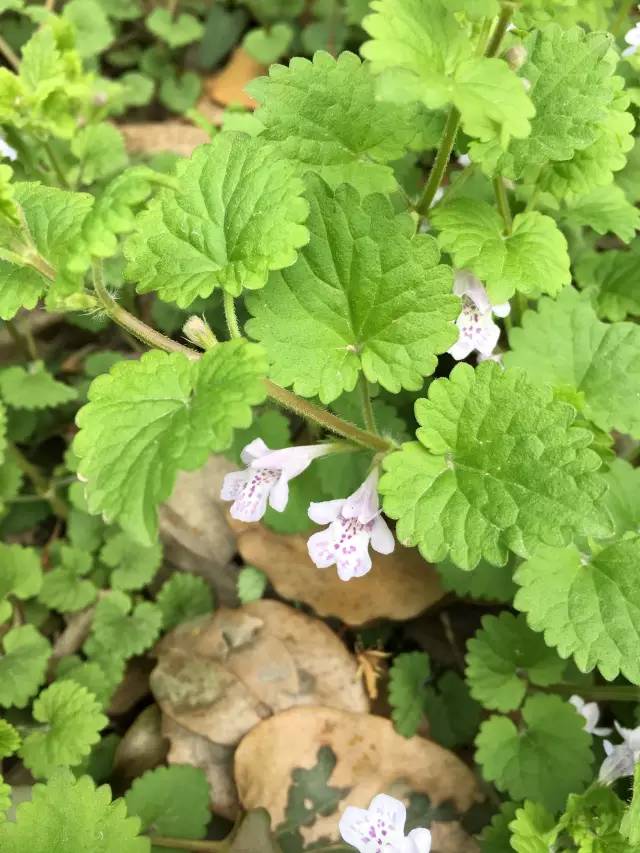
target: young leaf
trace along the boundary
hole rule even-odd
[[[514,800],[531,799],[554,811],[563,807],[568,794],[582,790],[592,777],[591,736],[583,730],[584,721],[571,704],[557,696],[537,694],[527,699],[522,710],[523,724],[520,729],[507,717],[495,715],[483,723],[476,741],[477,750],[476,759],[482,768],[485,779],[495,783],[498,789],[507,793]],[[558,761],[562,756],[561,773]]]
[[[628,316],[640,316],[640,241],[635,241],[628,251],[619,251],[609,250],[605,252],[589,253],[575,264],[575,276],[580,287],[588,289],[593,298],[599,317],[614,322],[623,320]]]
[[[457,339],[453,321],[459,312],[459,299],[452,294],[452,270],[440,264],[436,243],[429,235],[414,235],[414,224],[406,214],[396,215],[388,199],[375,195],[361,200],[354,188],[344,185],[333,191],[318,177],[309,176],[307,196],[312,207],[308,224],[313,236],[292,268],[271,275],[268,288],[247,297],[247,305],[253,317],[246,326],[249,333],[265,344],[272,364],[272,379],[306,397],[318,395],[325,404],[354,388],[361,369],[368,379],[397,394],[402,387],[416,391],[437,365],[437,354],[445,351]]]
[[[605,495],[606,504],[614,523],[616,537],[620,538],[628,533],[640,534],[640,468],[634,468],[629,462],[617,457],[610,465],[605,475],[609,488]]]
[[[510,822],[512,821],[517,808],[515,803],[505,802],[501,804],[500,809],[493,817],[490,824],[486,825],[479,837],[481,853],[511,853],[510,841],[511,833],[509,827]]]
[[[59,766],[76,766],[90,751],[92,745],[100,740],[99,732],[108,724],[108,719],[103,715],[95,698],[87,689],[70,681],[55,682],[41,693],[34,702],[32,713],[35,720],[44,725],[26,736],[20,751],[20,755],[25,765],[37,777],[49,777]]]
[[[5,653],[0,655],[0,706],[24,708],[43,682],[51,649],[48,640],[31,625],[23,625],[11,629],[2,639],[1,644]]]
[[[159,542],[147,548],[132,540],[126,533],[118,533],[108,540],[100,551],[100,558],[103,563],[113,570],[110,577],[111,588],[125,591],[139,589],[151,581],[162,562],[162,547]]]
[[[268,578],[264,573],[258,569],[251,566],[245,566],[240,570],[237,580],[237,594],[242,604],[246,604],[258,600],[262,598],[268,583]]]
[[[274,144],[241,133],[220,133],[211,144],[200,146],[189,160],[181,161],[177,168],[178,190],[163,190],[138,217],[136,233],[130,237],[124,249],[128,262],[126,276],[137,283],[139,292],[157,291],[162,299],[187,307],[195,298],[208,296],[217,285],[236,296],[244,288],[263,288],[270,271],[289,266],[295,262],[297,249],[308,241],[309,232],[303,224],[309,208],[302,197],[303,183],[295,174],[295,165],[284,159]]]
[[[287,157],[297,162],[301,171],[314,170],[334,188],[344,182],[352,184],[362,195],[393,190],[396,184],[392,169],[385,164],[401,157],[417,133],[417,108],[403,104],[381,103],[376,97],[374,80],[368,68],[352,53],[344,52],[336,59],[323,50],[314,54],[313,61],[299,57],[293,58],[288,68],[278,65],[270,67],[269,76],[257,78],[246,89],[261,105],[255,114],[265,127],[262,136],[280,144]]]
[[[0,622],[6,621],[10,617],[12,610],[11,605],[7,600],[10,595],[23,600],[37,595],[42,585],[42,573],[39,555],[35,549],[24,547],[16,544],[12,545],[0,543]]]
[[[396,731],[405,737],[412,737],[416,732],[420,723],[424,716],[427,687],[426,683],[430,675],[430,661],[428,655],[422,652],[401,653],[395,657],[390,671],[389,694],[389,702],[392,707],[392,717]]]
[[[521,808],[516,811],[514,818],[509,825],[512,835],[510,842],[511,848],[519,853],[547,853],[553,846],[559,831],[553,816],[542,804],[526,801]]]
[[[76,780],[71,772],[60,770],[45,784],[37,784],[32,788],[32,799],[17,805],[15,822],[0,822],[0,847],[4,853],[69,853],[120,853],[150,853],[150,841],[138,835],[140,823],[137,818],[128,817],[124,800],[111,801],[111,791],[107,785],[97,788],[88,775]],[[60,844],[52,845],[53,839],[63,839]]]
[[[566,658],[572,655],[581,671],[588,672],[597,667],[607,680],[613,680],[620,672],[635,684],[640,684],[640,590],[636,581],[637,566],[640,560],[640,538],[634,537],[612,544],[590,557],[583,555],[574,544],[566,548],[543,547],[517,570],[515,579],[520,588],[515,599],[516,608],[527,614],[527,621],[534,630],[543,632],[546,644],[556,647],[561,657]]]
[[[94,381],[89,392],[89,403],[78,412],[77,420],[80,430],[73,447],[80,459],[79,473],[87,482],[87,498],[90,511],[118,521],[124,530],[143,545],[153,545],[157,527],[156,506],[170,495],[178,469],[192,470],[203,464],[210,452],[224,449],[230,445],[234,428],[246,428],[251,422],[251,406],[263,401],[265,394],[262,378],[267,368],[260,347],[238,340],[220,344],[194,363],[181,354],[170,355],[157,351],[147,353],[138,361],[123,361]]]
[[[69,656],[61,659],[56,671],[56,681],[70,681],[87,689],[89,693],[93,694],[103,708],[107,707],[114,692],[122,680],[124,672],[124,662],[118,659],[113,659],[106,665],[103,659],[99,663],[92,661],[83,661],[77,656]]]
[[[211,815],[209,804],[209,786],[204,771],[197,767],[174,764],[168,767],[161,767],[148,771],[135,780],[125,796],[128,814],[139,817],[143,832],[152,826],[154,834],[165,835],[187,839],[199,839],[204,837]]]
[[[386,473],[379,483],[386,513],[398,520],[397,535],[405,545],[417,545],[427,560],[440,563],[447,555],[459,568],[474,568],[482,558],[496,565],[505,565],[509,549],[526,558],[541,543],[565,543],[571,534],[608,535],[611,521],[599,502],[606,484],[595,472],[602,462],[589,446],[593,434],[574,425],[575,409],[554,399],[550,389],[532,384],[520,370],[505,370],[492,362],[485,362],[475,370],[463,363],[455,367],[448,379],[437,379],[429,386],[429,400],[417,400],[418,442],[409,443],[385,458]]]
[[[511,351],[505,355],[504,364],[524,368],[532,380],[560,387],[569,387],[584,395],[584,414],[602,430],[608,432],[613,428],[640,439],[640,327],[630,323],[605,324],[599,321],[590,303],[588,294],[579,294],[569,287],[556,301],[544,299],[539,302],[537,312],[526,312],[522,327],[514,328],[510,335]]]
[[[179,624],[210,612],[213,610],[214,604],[211,589],[201,577],[185,572],[176,572],[164,583],[157,596],[156,602],[162,613],[162,623],[165,630],[170,630]]]
[[[89,658],[104,659],[120,658],[124,660],[143,653],[151,646],[159,634],[163,615],[158,607],[148,602],[139,603],[133,609],[131,600],[124,592],[113,591],[99,601],[96,607],[90,635],[84,645],[83,649]]]
[[[71,141],[71,151],[79,161],[78,170],[78,182],[84,185],[89,185],[99,179],[103,179],[120,172],[127,166],[128,160],[125,148],[124,138],[118,129],[109,123],[104,122],[90,125],[78,131]]]
[[[477,565],[473,571],[466,571],[457,567],[449,559],[438,564],[437,568],[443,585],[446,590],[455,592],[457,596],[464,597],[469,596],[476,599],[484,599],[497,602],[508,603],[512,601],[517,588],[512,578],[512,569],[509,564],[503,567],[494,566],[483,560]]]
[[[615,853],[633,853],[633,848],[627,844],[623,836],[621,822],[624,818],[625,804],[609,787],[595,786],[582,795],[573,794],[569,796],[565,811],[558,824],[558,830],[572,839],[578,850],[591,850],[611,851]]]
[[[471,743],[478,729],[482,716],[482,707],[471,697],[467,684],[456,672],[449,670],[437,681],[437,688],[427,687],[424,694],[424,714],[429,724],[429,735],[433,740],[450,749],[465,744]]]
[[[146,20],[146,24],[149,30],[160,38],[172,48],[177,48],[198,40],[203,35],[203,26],[197,18],[187,13],[181,13],[175,16],[167,9],[156,6]]]
[[[482,627],[467,644],[466,669],[465,674],[472,696],[487,708],[503,712],[512,711],[519,707],[527,692],[528,683],[544,686],[560,682],[566,665],[554,651],[546,646],[541,636],[534,633],[527,628],[526,621],[523,615],[515,616],[505,611],[497,617],[485,616],[482,621]]]
[[[64,544],[60,549],[60,563],[56,563],[52,569],[45,573],[39,597],[41,601],[49,607],[63,612],[80,610],[92,603],[95,599],[97,592],[95,585],[90,581],[82,578],[93,569],[93,561],[89,555],[78,549]]]
[[[85,58],[94,57],[107,49],[114,39],[114,31],[100,3],[96,0],[71,0],[64,4],[62,11],[63,17],[72,23],[77,33],[77,48],[80,55]]]
[[[439,231],[438,240],[441,248],[451,254],[457,268],[468,268],[485,283],[491,302],[496,305],[505,302],[517,292],[536,295],[540,292],[555,294],[571,281],[570,264],[566,240],[554,220],[535,211],[515,215],[511,233],[505,236],[503,222],[498,212],[486,202],[467,198],[461,198],[435,208],[429,218]]]
[[[17,365],[6,368],[0,372],[0,392],[5,402],[12,407],[30,410],[38,410],[57,406],[77,399],[77,390],[56,380],[47,370],[42,361],[37,361],[30,364],[28,368]]]
[[[607,187],[598,187],[587,194],[569,200],[566,211],[563,215],[563,219],[573,226],[588,226],[600,234],[615,233],[624,243],[630,243],[640,226],[640,211],[628,201],[622,189],[614,184]]]
[[[381,93],[389,99],[421,100],[431,109],[439,109],[452,102],[461,113],[462,127],[468,135],[486,140],[498,138],[505,146],[511,137],[526,137],[530,131],[530,122],[534,109],[526,92],[517,77],[503,60],[474,56],[475,48],[461,23],[444,0],[432,0],[427,7],[418,0],[375,0],[371,4],[373,13],[363,19],[363,27],[374,39],[362,45],[362,55],[371,61],[372,72],[382,74]]]
[[[0,759],[10,756],[18,750],[21,744],[21,738],[19,733],[16,728],[4,719],[0,719]]]

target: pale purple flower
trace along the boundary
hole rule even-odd
[[[374,470],[356,492],[346,499],[342,499],[311,503],[308,512],[309,517],[318,524],[328,524],[327,528],[312,535],[308,541],[308,553],[318,568],[327,568],[335,563],[339,578],[344,581],[364,575],[371,569],[372,563],[369,551],[369,544],[377,553],[388,554],[394,550],[395,543],[393,535],[381,515],[377,490],[378,473]]]
[[[604,727],[598,727],[598,723],[600,715],[600,710],[597,702],[585,702],[579,695],[573,695],[569,698],[569,702],[574,706],[576,710],[585,720],[584,730],[588,733],[603,737],[611,733],[613,729]]]
[[[475,349],[483,356],[491,356],[499,338],[500,330],[493,320],[493,315],[504,317],[510,313],[509,302],[492,306],[483,284],[467,270],[455,272],[454,292],[462,298],[462,310],[456,322],[459,330],[459,339],[448,351],[457,361],[467,357]]]
[[[640,46],[640,21],[635,26],[626,33],[624,38],[629,47],[623,50],[622,55],[625,56],[629,56],[635,54]]]
[[[330,452],[332,448],[330,444],[291,447],[278,450],[270,450],[262,439],[255,439],[242,450],[241,459],[247,467],[245,470],[232,472],[225,476],[221,492],[221,499],[233,501],[230,511],[233,518],[247,522],[254,522],[262,518],[267,508],[267,503],[278,512],[283,512],[288,501],[289,491],[288,487],[289,481],[303,472],[313,460]]]
[[[620,778],[634,775],[635,766],[640,760],[640,726],[633,729],[625,728],[614,722],[618,734],[623,738],[622,744],[614,745],[606,739],[603,743],[606,755],[599,772],[598,780],[603,784],[610,784]]]
[[[367,809],[348,806],[340,819],[339,826],[341,837],[361,853],[428,853],[431,849],[431,835],[429,830],[423,828],[415,829],[405,837],[404,828],[406,817],[406,810],[403,803],[385,794],[375,796]]]
[[[6,158],[14,162],[17,158],[17,151],[11,146],[0,136],[0,158]]]

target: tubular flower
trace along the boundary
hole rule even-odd
[[[385,794],[380,794],[373,798],[367,810],[351,806],[347,807],[340,820],[339,827],[342,839],[362,853],[428,853],[431,849],[431,833],[425,828],[414,829],[405,838],[404,829],[406,818],[406,810],[403,803]]]

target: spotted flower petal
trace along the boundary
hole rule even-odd
[[[501,317],[507,316],[511,310],[508,302],[493,306],[485,289],[480,281],[467,271],[458,271],[455,276],[454,291],[462,300],[462,310],[456,322],[459,332],[458,341],[449,349],[449,353],[457,360],[462,360],[475,350],[484,358],[491,356],[500,336],[500,328],[493,322],[493,315]]]

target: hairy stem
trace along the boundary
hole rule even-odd
[[[236,313],[234,297],[229,293],[225,291],[223,297],[223,304],[225,317],[230,337],[233,338],[239,338],[243,336],[239,326]]]
[[[576,684],[557,684],[546,687],[531,686],[535,690],[557,694],[568,697],[572,695],[580,695],[584,700],[603,701],[640,702],[640,687],[629,685],[596,685],[588,686]]]
[[[365,427],[371,432],[377,434],[378,430],[375,418],[370,391],[369,383],[364,374],[361,372],[359,386],[360,384],[361,402]]]
[[[394,446],[390,441],[341,419],[332,413],[265,379],[265,383],[268,395],[276,402],[288,409],[319,424],[328,430],[356,444],[381,452],[391,451]],[[198,360],[202,354],[175,341],[148,326],[117,303],[108,292],[104,284],[102,265],[98,259],[94,259],[93,266],[94,290],[107,315],[116,323],[148,346],[168,352],[179,352],[193,360]]]
[[[17,466],[22,472],[31,482],[37,495],[41,498],[49,503],[55,515],[63,519],[68,518],[68,507],[62,498],[56,494],[54,485],[48,481],[37,467],[30,462],[15,445],[9,444],[8,451],[13,458]]]
[[[56,154],[49,142],[44,142],[43,147],[52,166],[61,187],[68,190],[70,187]]]
[[[25,357],[30,360],[35,361],[39,357],[36,344],[28,324],[26,324],[22,327],[18,324],[16,320],[6,320],[5,324],[10,335],[14,341],[22,351]]]
[[[493,180],[493,186],[499,211],[503,219],[505,234],[510,235],[512,231],[513,220],[505,185],[502,176],[498,175]]]
[[[426,184],[421,197],[416,207],[416,211],[423,216],[426,216],[444,176],[455,142],[460,123],[460,112],[455,106],[451,106],[440,143]],[[496,25],[484,53],[486,57],[494,57],[498,52],[514,12],[516,4],[512,2],[504,2]]]

